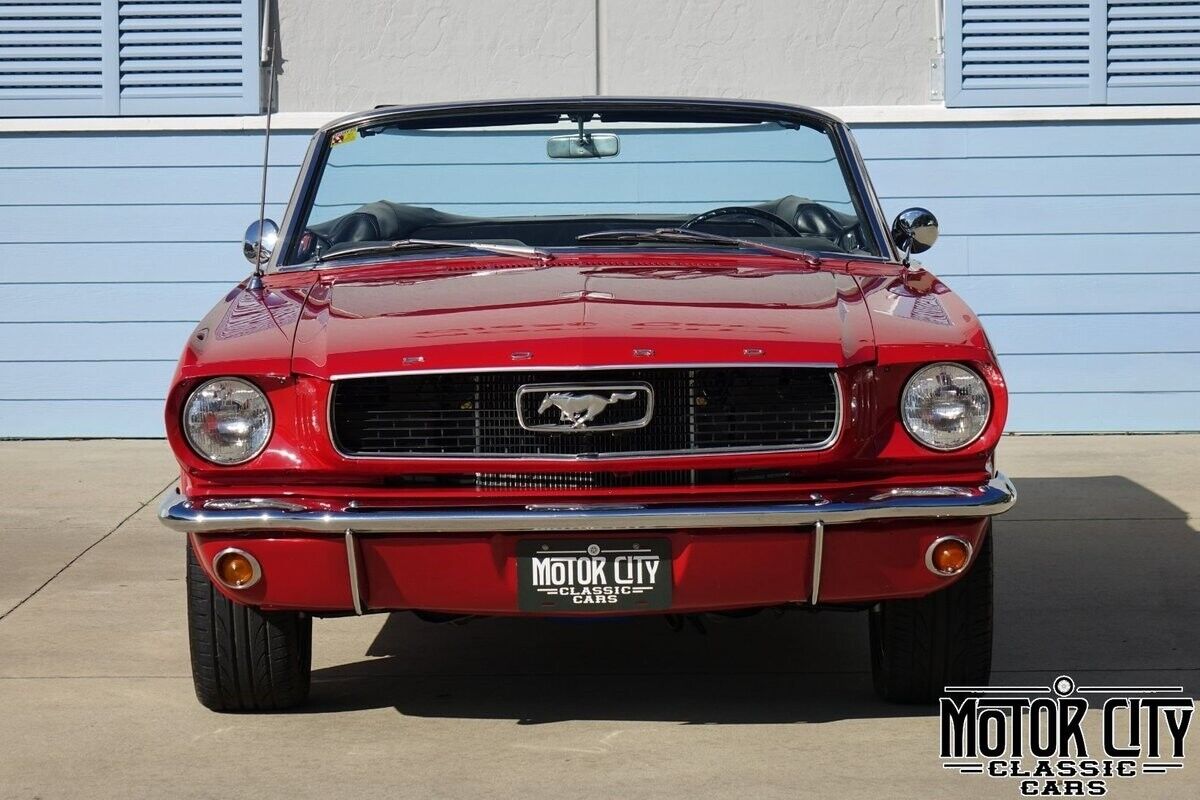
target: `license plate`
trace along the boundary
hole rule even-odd
[[[536,541],[521,541],[517,543],[518,601],[520,610],[534,612],[604,612],[666,609],[670,607],[672,584],[670,542],[662,539],[638,540],[597,540],[580,538]]]

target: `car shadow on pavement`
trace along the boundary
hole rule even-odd
[[[389,615],[361,662],[316,670],[308,713],[387,707],[419,717],[508,719],[527,724],[579,719],[673,721],[684,723],[788,723],[934,714],[934,707],[895,706],[878,701],[872,693],[865,613],[766,612],[747,618],[703,617],[703,631],[691,624],[676,632],[662,619],[578,620],[479,619],[466,624],[430,624],[405,613]],[[1196,696],[1200,686],[1200,595],[1194,590],[1200,570],[1200,540],[1183,510],[1126,477],[1019,479],[1019,506],[996,524],[996,619],[994,684],[1047,681],[1064,673],[1094,684],[1173,684]]]

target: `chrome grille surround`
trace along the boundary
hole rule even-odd
[[[550,460],[593,461],[611,459],[652,459],[658,457],[700,457],[715,454],[743,454],[771,452],[805,452],[825,450],[834,446],[840,437],[845,416],[843,386],[835,365],[820,363],[751,363],[728,363],[546,367],[523,366],[487,369],[419,370],[339,375],[333,376],[327,402],[327,426],[331,444],[340,456],[350,459],[446,459],[476,458],[510,460]],[[466,378],[523,372],[527,378],[518,383],[549,381],[546,377],[532,382],[527,376],[554,373],[581,373],[579,380],[589,380],[601,371],[636,373],[675,371],[686,373],[701,370],[735,370],[747,371],[768,369],[806,371],[811,375],[823,371],[831,386],[832,413],[828,435],[820,441],[774,445],[693,446],[698,426],[691,417],[686,421],[690,439],[680,447],[575,453],[514,453],[474,450],[467,452],[430,452],[397,450],[384,452],[363,452],[339,445],[335,415],[338,388],[353,380],[403,378],[419,376],[455,376]],[[514,399],[507,407],[513,409],[513,427],[517,427]],[[627,375],[613,380],[637,380],[641,379]],[[667,394],[656,386],[656,394]],[[547,436],[562,436],[551,432]]]

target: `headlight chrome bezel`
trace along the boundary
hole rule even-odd
[[[180,428],[191,451],[207,462],[222,467],[243,465],[255,459],[264,452],[271,439],[273,432],[273,408],[265,391],[252,381],[246,378],[234,376],[220,376],[205,380],[195,387],[188,395],[181,409]],[[261,399],[266,414],[262,428],[266,430],[261,441],[253,450],[235,459],[223,460],[204,450],[194,439],[188,419],[194,401],[203,391],[214,384],[228,382],[240,384],[256,393]]]
[[[964,363],[949,361],[942,361],[927,364],[917,368],[905,383],[899,398],[898,416],[910,438],[920,446],[936,452],[956,452],[969,447],[980,439],[989,428],[995,408],[995,402],[990,385],[978,370]],[[967,372],[979,382],[987,404],[982,423],[974,434],[963,442],[946,446],[928,441],[915,431],[910,421],[906,408],[909,393],[915,383],[925,377],[931,372],[949,367]]]

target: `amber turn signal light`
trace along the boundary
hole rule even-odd
[[[220,582],[231,589],[245,589],[257,583],[261,577],[261,569],[256,559],[248,553],[242,550],[234,548],[227,548],[216,555],[213,560],[213,571]]]
[[[942,537],[934,542],[929,548],[926,555],[926,565],[933,573],[943,576],[949,576],[957,574],[964,570],[969,563],[972,552],[971,544],[957,537]]]

